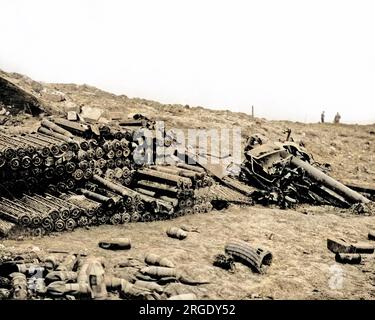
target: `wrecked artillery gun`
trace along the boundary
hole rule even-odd
[[[241,180],[259,189],[253,193],[253,197],[256,201],[265,204],[275,203],[284,208],[291,207],[298,203],[306,203],[322,205],[326,204],[340,207],[347,208],[356,203],[366,204],[371,201],[358,192],[353,190],[324,173],[313,160],[313,157],[306,151],[304,147],[292,141],[278,142],[269,142],[266,138],[261,135],[253,135],[248,140],[245,149],[245,160],[241,166],[240,180]]]

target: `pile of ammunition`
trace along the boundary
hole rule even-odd
[[[30,299],[38,300],[43,299],[67,300],[78,299],[88,300],[93,299],[99,300],[108,299],[139,299],[146,300],[189,299],[196,298],[195,294],[179,296],[179,294],[187,292],[169,288],[167,284],[177,282],[187,286],[204,284],[209,282],[191,279],[174,266],[169,259],[152,254],[146,254],[144,262],[130,258],[117,265],[107,269],[103,258],[72,253],[53,253],[47,254],[42,252],[34,256],[18,255],[16,260],[9,257],[4,260],[0,256],[0,300],[5,299],[21,300]],[[131,277],[120,276],[125,273],[131,273],[131,269],[135,274]],[[111,274],[106,270],[112,270]]]
[[[127,131],[112,132],[105,126],[100,127],[98,132],[94,133],[91,126],[58,118],[53,121],[43,120],[37,133],[12,136],[2,133],[0,135],[0,173],[5,189],[15,193],[20,190],[28,189],[33,190],[48,187],[51,193],[57,190],[61,192],[68,190],[74,190],[81,180],[90,180],[94,174],[103,175],[110,178],[115,177],[125,184],[130,185],[134,166],[131,156],[131,133]]]
[[[144,129],[153,128],[154,122],[138,115],[137,119],[112,125],[92,124],[56,118],[42,120],[38,132],[14,136],[0,132],[0,174],[1,178],[0,191],[1,200],[0,209],[0,236],[8,235],[16,226],[21,226],[26,233],[38,235],[56,231],[72,230],[77,226],[81,227],[108,223],[112,224],[173,218],[180,215],[210,211],[212,207],[209,198],[201,197],[194,190],[209,188],[214,183],[203,168],[182,163],[175,166],[145,165],[136,161],[137,156],[144,156],[147,145],[159,143],[154,136],[149,137],[150,131]],[[171,147],[173,137],[162,132],[164,147]],[[157,148],[152,148],[151,157],[155,160]]]
[[[182,163],[175,164],[177,165],[161,166],[152,166],[145,168],[137,169],[135,190],[142,195],[143,198],[150,203],[155,203],[154,208],[155,216],[169,216],[173,217],[177,216],[188,215],[194,213],[203,213],[212,210],[212,206],[209,198],[199,196],[198,190],[211,187],[214,183],[213,179],[209,177],[203,168]]]

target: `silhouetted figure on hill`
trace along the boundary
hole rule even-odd
[[[325,111],[323,111],[321,115],[321,123],[324,123],[325,121]]]
[[[340,123],[341,115],[337,112],[334,118],[334,123],[336,124]]]

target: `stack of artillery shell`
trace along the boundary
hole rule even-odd
[[[11,199],[1,198],[0,210],[0,214],[2,218],[13,223],[18,224],[25,228],[29,228],[34,230],[40,230],[40,233],[43,234],[55,231],[73,230],[77,225],[77,220],[86,213],[79,207],[72,203],[48,194],[44,195],[23,195],[23,197]]]
[[[132,181],[132,177],[134,170],[134,162],[132,159],[132,152],[134,148],[132,141],[132,133],[127,130],[114,130],[110,127],[102,125],[97,130],[93,130],[92,126],[87,125],[62,119],[54,119],[54,126],[58,125],[63,130],[74,136],[75,140],[80,141],[79,148],[75,157],[77,169],[73,174],[73,179],[78,180],[84,179],[89,180],[93,174],[104,176],[110,179],[116,179],[126,185],[130,185]]]
[[[154,122],[141,117],[130,123],[115,125],[89,124],[57,118],[42,121],[38,132],[13,136],[0,131],[0,235],[5,236],[18,226],[35,235],[41,235],[52,232],[69,231],[79,227],[104,224],[118,224],[132,222],[161,220],[183,215],[210,211],[212,206],[208,197],[201,196],[194,191],[212,187],[213,181],[201,167],[184,164],[145,167],[136,162],[134,155],[139,145],[145,142],[146,137],[137,138],[133,131],[139,127],[145,129],[154,127]],[[167,147],[171,145],[174,138],[163,133],[162,145]],[[161,143],[152,136],[152,144]]]
[[[75,153],[79,147],[72,139],[59,133],[55,136],[50,136],[47,129],[40,132],[15,136],[11,136],[4,133],[0,133],[0,174],[1,180],[10,182],[5,186],[10,190],[20,190],[19,186],[32,189],[43,181],[61,180],[62,176],[72,173],[71,168],[71,163]],[[76,169],[74,165],[73,171]]]
[[[134,171],[134,163],[131,156],[134,147],[131,142],[131,134],[127,131],[120,131],[111,134],[105,130],[101,131],[99,136],[94,134],[89,126],[63,119],[53,119],[53,122],[46,119],[42,121],[37,133],[12,136],[5,133],[0,133],[0,176],[3,181],[11,181],[5,186],[13,190],[32,189],[41,185],[51,185],[61,192],[72,189],[83,180],[90,180],[94,174],[103,175],[111,179],[116,179],[127,186],[131,184]]]
[[[212,207],[210,203],[201,198],[196,197],[194,190],[210,186],[214,183],[204,170],[199,167],[182,164],[174,166],[152,166],[148,168],[142,168],[137,171],[137,184],[135,190],[144,195],[158,204],[157,210],[154,210],[153,216],[160,218],[163,216],[172,217],[195,213],[201,213],[210,211]]]

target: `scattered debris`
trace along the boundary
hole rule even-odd
[[[0,300],[6,300],[10,298],[11,294],[10,290],[4,288],[0,288]]]
[[[345,240],[339,239],[329,239],[331,238],[327,239],[327,247],[331,252],[336,253],[354,253],[354,248],[349,244],[344,241]]]
[[[130,239],[126,238],[114,238],[107,240],[103,240],[98,243],[100,244],[98,244],[100,248],[110,250],[129,250],[131,247],[131,243]]]
[[[213,265],[221,268],[227,270],[233,270],[234,268],[234,261],[233,257],[224,255],[225,254],[219,254],[215,256],[214,260]]]
[[[160,285],[155,282],[146,281],[140,280],[136,280],[134,284],[134,287],[141,289],[145,289],[147,290],[154,291],[159,294],[162,294],[164,291],[164,287]]]
[[[336,262],[347,264],[360,264],[361,260],[361,255],[357,253],[336,253],[335,258]]]
[[[12,299],[15,300],[24,300],[28,298],[28,285],[26,277],[23,273],[17,272],[15,272],[11,274],[10,273],[12,292]]]
[[[83,106],[81,109],[81,111],[80,116],[84,119],[88,121],[98,121],[103,114],[104,112],[104,110],[100,108],[91,107],[87,106]]]
[[[327,239],[327,248],[334,253],[357,253],[370,254],[374,253],[374,246],[370,244],[364,243],[348,244],[345,240],[341,239],[329,239],[331,238]]]
[[[109,265],[110,261],[105,262],[104,258],[89,255],[85,256],[68,253],[57,253],[51,254],[42,250],[36,253],[28,250],[15,253],[10,253],[0,256],[0,299],[56,299],[61,300],[84,299],[130,299],[165,300],[174,295],[186,293],[184,286],[195,286],[210,283],[206,281],[192,279],[173,265],[168,259],[152,254],[146,254],[145,263],[137,259],[127,258],[116,266]],[[125,272],[121,272],[119,267],[130,267]],[[179,286],[180,290],[173,290],[173,283]],[[134,270],[134,276],[130,276],[129,271]],[[159,264],[159,266],[149,266],[152,264]],[[121,277],[117,276],[122,273]]]
[[[259,248],[254,248],[250,246],[246,242],[239,240],[232,240],[226,244],[225,248],[225,252],[230,255],[236,260],[241,262],[247,265],[256,272],[261,273],[265,272],[264,266],[270,266],[272,262],[273,257],[270,251]]]
[[[174,238],[181,240],[185,239],[187,236],[188,235],[187,232],[179,228],[175,227],[170,227],[166,232],[169,237]]]
[[[167,258],[158,256],[158,255],[151,253],[149,254],[147,254],[145,258],[145,264],[146,262],[149,266],[150,265],[165,267],[173,268],[175,267],[173,263]]]
[[[78,275],[76,272],[72,271],[51,271],[46,275],[45,280],[46,283],[49,283],[57,281],[74,282],[77,280]]]
[[[282,142],[269,142],[266,138],[259,135],[252,135],[248,140],[245,150],[245,155],[246,159],[241,166],[242,170],[240,174],[240,179],[250,185],[259,189],[253,192],[252,197],[256,202],[267,205],[270,204],[276,204],[283,208],[289,208],[293,207],[299,203],[305,203],[323,205],[329,204],[340,207],[349,208],[351,204],[358,203],[369,203],[369,200],[356,191],[335,180],[316,167],[317,164],[313,162],[313,157],[307,152],[305,148],[291,141]]]
[[[156,280],[169,282],[178,281],[185,284],[190,285],[195,285],[208,284],[209,282],[210,281],[200,280],[194,280],[189,278],[181,272],[174,268],[163,267],[157,266],[153,266],[149,267],[145,267],[139,270],[141,275],[137,275],[139,276],[144,275],[149,277],[152,279]]]
[[[370,231],[368,234],[368,239],[371,240],[375,240],[375,231]]]
[[[119,264],[118,262],[117,267],[121,268],[134,267],[139,267],[143,265],[141,261],[132,257],[131,257],[123,259]]]
[[[72,121],[76,121],[78,120],[78,116],[76,112],[74,111],[68,111],[67,114],[67,120]]]
[[[2,107],[6,110],[5,115],[9,112],[9,114],[13,116],[18,114],[22,112],[28,113],[34,116],[40,115],[45,112],[43,104],[37,97],[21,88],[17,85],[4,77],[0,76],[0,103]]]
[[[62,102],[66,100],[65,94],[64,94],[61,92],[55,90],[51,90],[43,89],[40,93],[42,94],[42,98],[46,100],[58,103]]]

